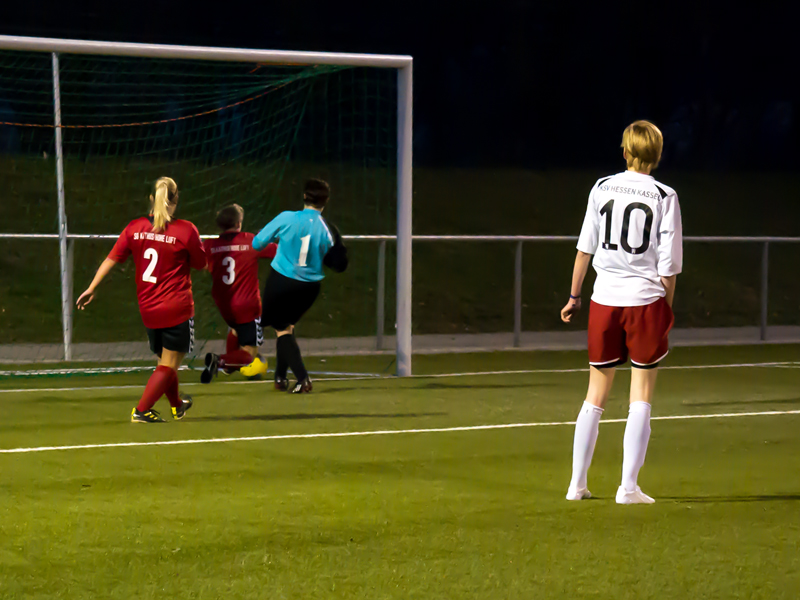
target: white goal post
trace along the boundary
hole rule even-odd
[[[52,55],[55,141],[58,195],[59,239],[64,359],[71,360],[72,290],[67,241],[69,237],[66,217],[60,113],[59,54],[99,55],[167,59],[187,59],[207,61],[229,61],[284,65],[330,65],[360,67],[372,67],[397,70],[397,258],[396,317],[397,336],[396,349],[396,371],[399,376],[411,376],[412,217],[413,60],[411,56],[264,50],[69,40],[0,35],[0,50],[7,50],[48,53]],[[0,237],[29,237],[24,235],[0,234]]]

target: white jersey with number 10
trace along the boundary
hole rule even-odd
[[[682,266],[682,229],[680,208],[676,192],[648,175],[627,171],[598,180],[590,193],[587,210],[577,247],[580,251],[594,255],[593,265],[597,273],[592,300],[599,304],[618,307],[647,305],[666,295],[660,278],[680,274]]]

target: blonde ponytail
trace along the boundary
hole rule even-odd
[[[161,177],[155,183],[154,188],[154,195],[149,196],[152,204],[151,209],[153,217],[153,231],[158,232],[163,232],[166,228],[167,224],[172,220],[172,214],[177,203],[177,199],[178,191],[176,182],[172,179],[168,177]]]

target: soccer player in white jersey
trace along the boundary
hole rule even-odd
[[[615,498],[618,504],[652,504],[654,500],[642,492],[637,482],[639,472],[644,462],[650,434],[650,414],[658,364],[668,354],[668,334],[674,322],[672,306],[677,276],[682,268],[682,230],[680,209],[676,192],[653,178],[650,173],[659,163],[664,142],[660,130],[649,121],[636,121],[624,130],[622,145],[627,171],[600,179],[592,188],[578,244],[569,301],[561,312],[561,320],[568,323],[581,306],[581,288],[591,261],[597,274],[590,306],[588,340],[590,375],[587,396],[576,422],[573,453],[573,470],[567,500],[580,500],[591,497],[587,484],[587,475],[596,443],[601,415],[611,390],[616,368],[631,359],[632,366],[629,414],[624,435],[622,479]]]

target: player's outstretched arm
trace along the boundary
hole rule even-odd
[[[271,242],[262,250],[258,254],[258,259],[272,259],[276,257],[277,251],[277,247],[278,247],[277,243]]]
[[[597,184],[595,185],[590,193],[586,211],[577,246],[577,253],[574,265],[570,295],[570,299],[561,311],[561,320],[566,323],[571,322],[572,316],[581,309],[581,292],[584,280],[593,256],[597,250],[599,242],[599,233],[600,229],[598,220],[599,212],[595,207],[594,194]]]
[[[76,303],[78,309],[83,310],[93,300],[95,291],[100,282],[104,279],[117,263],[116,261],[106,258],[98,269],[89,287],[81,294]]]
[[[563,322],[569,323],[573,315],[579,311],[581,307],[581,291],[585,277],[593,255],[578,250],[574,264],[572,282],[569,301],[561,311],[561,318]]]
[[[260,252],[266,248],[268,244],[272,243],[279,237],[279,233],[288,216],[286,211],[281,213],[266,225],[254,238],[252,244],[253,249]]]

